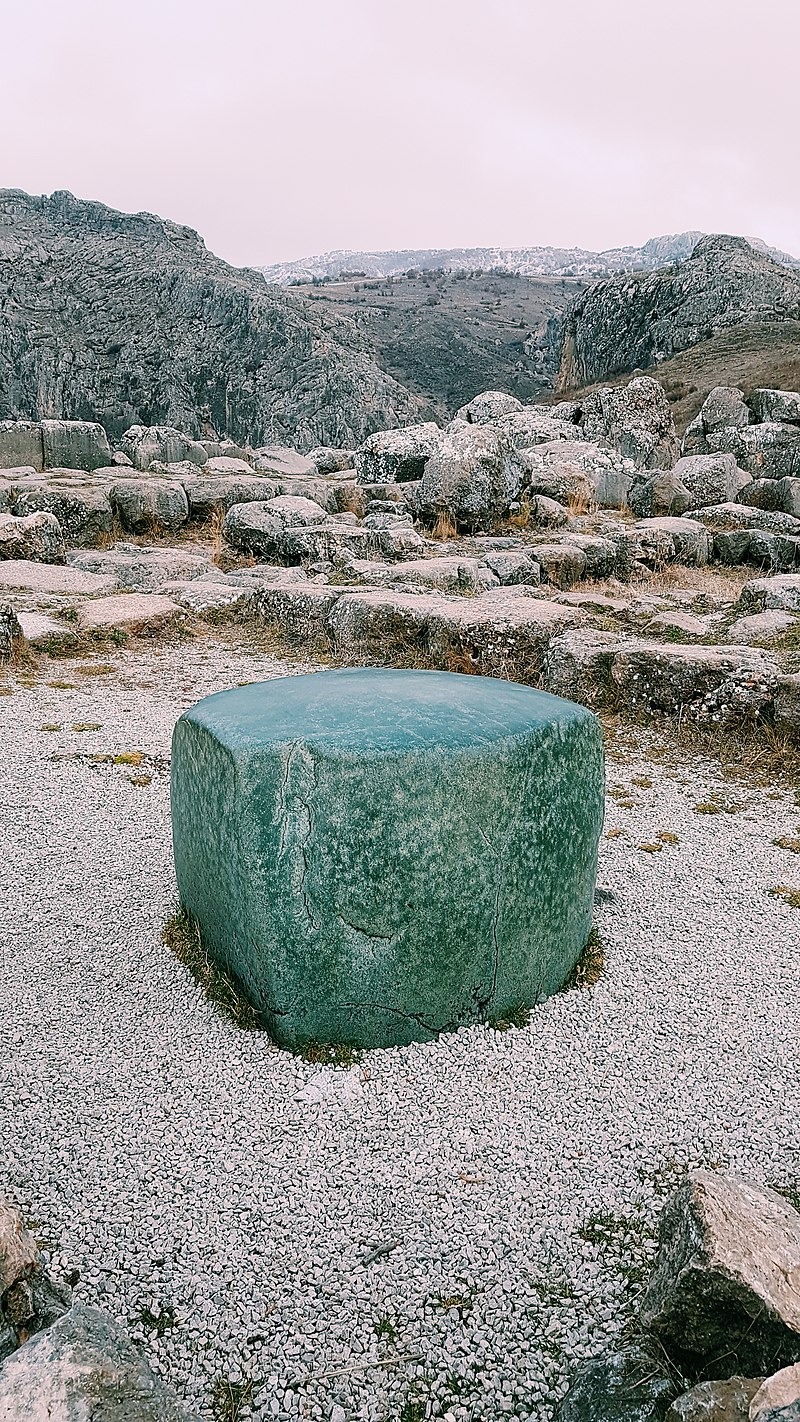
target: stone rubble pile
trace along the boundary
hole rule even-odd
[[[113,453],[101,427],[79,421],[4,422],[0,427],[0,585],[42,641],[88,631],[148,630],[185,615],[257,617],[283,637],[320,642],[337,656],[453,667],[533,681],[590,705],[684,713],[719,724],[775,724],[795,735],[800,688],[791,642],[800,606],[792,581],[800,578],[800,395],[779,391],[712,390],[679,448],[665,395],[657,381],[641,376],[620,387],[596,392],[579,403],[530,407],[501,392],[484,392],[461,409],[446,430],[430,423],[372,434],[354,451],[317,448],[310,453],[189,438],[174,428],[132,426]],[[752,582],[694,591],[676,578],[661,590],[643,590],[648,577],[673,567],[724,569],[750,565]],[[73,571],[59,584],[57,565]],[[74,584],[76,574],[101,580]]]
[[[0,1199],[0,1422],[84,1422],[88,1418],[130,1419],[139,1422],[191,1422],[184,1410],[119,1327],[101,1311],[72,1302],[70,1289],[49,1279],[33,1235],[25,1228],[19,1211],[10,1202]]]
[[[781,1194],[733,1174],[701,1169],[693,1171],[668,1201],[662,1217],[657,1258],[639,1306],[639,1335],[613,1354],[592,1360],[580,1369],[558,1410],[558,1422],[699,1422],[797,1422],[800,1417],[800,1214]]]

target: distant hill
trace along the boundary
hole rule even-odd
[[[373,279],[402,275],[409,271],[503,270],[530,277],[568,277],[595,279],[622,272],[650,271],[688,258],[697,243],[705,234],[697,230],[653,238],[640,247],[624,247],[595,252],[579,248],[567,249],[545,246],[522,248],[470,248],[403,250],[380,252],[339,250],[303,259],[259,268],[267,281],[279,285],[361,277]],[[760,239],[749,239],[755,248],[767,253],[783,264],[800,267],[800,260],[767,245]]]
[[[234,269],[208,251],[196,232],[147,213],[128,214],[60,192],[38,198],[16,190],[0,190],[0,417],[92,418],[102,422],[113,439],[132,423],[167,423],[197,435],[211,430],[253,443],[290,441],[304,448],[317,443],[354,444],[374,430],[425,418],[431,407],[382,370],[356,322],[345,314],[268,285],[255,271]]]

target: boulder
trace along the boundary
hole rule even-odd
[[[519,451],[519,457],[524,469],[523,484],[532,494],[540,494],[565,502],[591,503],[601,507],[624,508],[637,471],[630,461],[610,450],[604,450],[589,441],[561,440]]]
[[[753,420],[758,423],[764,422],[800,425],[800,393],[772,389],[758,388],[751,391],[747,401]]]
[[[442,442],[442,431],[432,422],[396,430],[381,431],[370,436],[354,453],[353,460],[357,480],[363,484],[382,482],[402,482],[421,479],[427,462]]]
[[[69,1290],[52,1282],[44,1271],[36,1242],[32,1235],[24,1226],[18,1209],[7,1201],[0,1199],[0,1364],[31,1336],[54,1323],[70,1306]]]
[[[154,461],[166,464],[187,460],[201,468],[207,463],[208,457],[203,446],[174,428],[166,426],[145,426],[133,425],[122,436],[121,446],[122,452],[127,455],[136,469],[146,473]]]
[[[451,517],[458,527],[473,531],[481,527],[489,527],[508,513],[510,504],[520,493],[522,473],[518,452],[491,427],[465,426],[461,431],[441,437],[437,450],[427,462],[417,495],[417,509],[422,518],[431,523],[441,514]]]
[[[678,456],[678,442],[669,404],[661,384],[650,376],[638,376],[624,386],[603,388],[584,397],[579,402],[553,406],[556,415],[577,427],[586,439],[611,445],[639,468],[672,468]]]
[[[763,1382],[751,1400],[749,1415],[749,1422],[800,1422],[800,1365],[795,1364],[781,1370]]]
[[[540,565],[533,559],[532,550],[502,550],[486,553],[486,564],[502,585],[538,585],[541,576]]]
[[[277,517],[285,527],[307,526],[325,522],[327,517],[326,510],[309,498],[287,495],[279,495],[265,502],[264,507],[267,512]]]
[[[281,446],[263,446],[253,452],[252,465],[255,472],[272,477],[287,478],[287,477],[312,478],[318,473],[316,467],[310,459],[293,449]]]
[[[707,452],[707,435],[719,429],[734,429],[746,427],[750,422],[750,413],[741,390],[735,387],[715,387],[708,395],[699,413],[687,428],[682,444],[683,455]]]
[[[531,521],[536,527],[559,529],[566,527],[569,522],[569,512],[563,503],[546,495],[536,495],[525,498],[529,509]]]
[[[346,551],[357,557],[368,558],[372,556],[402,557],[405,553],[416,554],[425,550],[423,541],[406,520],[396,520],[386,528],[361,527],[353,515],[329,516],[312,501],[296,499],[294,503],[309,506],[304,516],[284,517],[275,500],[237,505],[230,509],[223,524],[223,537],[232,547],[266,560],[291,565],[333,560],[338,551]]]
[[[710,452],[728,452],[734,455],[738,466],[751,474],[753,478],[767,477],[776,478],[800,476],[800,426],[767,422],[741,429],[720,429],[710,433],[707,438],[707,447]]]
[[[518,398],[499,391],[486,391],[477,395],[457,411],[455,418],[470,424],[489,424],[494,423],[506,415],[522,411],[524,407]]]
[[[672,477],[690,492],[690,503],[687,507],[700,507],[735,501],[743,489],[751,483],[751,476],[738,468],[733,454],[698,454],[685,456],[679,460],[672,472]]]
[[[723,1357],[740,1372],[761,1375],[800,1360],[800,1214],[778,1193],[730,1173],[695,1169],[669,1200],[663,1214],[656,1263],[641,1304],[642,1325],[654,1332],[685,1367],[697,1375]]]
[[[37,471],[42,471],[44,467],[44,451],[41,427],[37,422],[21,420],[2,420],[0,424],[0,469],[18,468],[26,465]]]
[[[0,559],[25,560],[48,563],[63,563],[65,556],[65,545],[62,529],[57,519],[50,512],[38,512],[25,516],[17,517],[11,514],[0,514]]]
[[[176,603],[167,597],[155,594],[127,593],[114,596],[88,600],[81,605],[78,616],[78,625],[81,630],[99,633],[109,633],[115,630],[134,633],[150,633],[160,630],[178,615],[180,610]]]
[[[7,589],[21,590],[39,593],[46,597],[53,596],[73,597],[78,596],[93,596],[112,591],[116,585],[116,577],[100,575],[68,566],[47,565],[28,560],[0,560],[0,590]]]
[[[679,516],[692,506],[692,499],[688,489],[682,484],[674,471],[660,471],[652,477],[635,482],[630,491],[628,501],[632,510],[641,518],[648,518],[664,516]]]
[[[73,478],[63,477],[60,470],[58,476],[38,476],[15,487],[13,509],[17,517],[43,511],[52,514],[56,518],[69,545],[73,547],[95,544],[113,532],[113,511],[106,489],[93,483],[82,483]]]
[[[215,512],[226,512],[235,505],[253,502],[265,502],[277,496],[281,488],[280,482],[252,474],[248,477],[219,477],[207,478],[204,470],[200,477],[184,482],[188,503],[190,519],[208,520]]]
[[[494,422],[499,433],[503,434],[517,449],[529,448],[541,443],[551,443],[557,440],[574,440],[575,433],[568,424],[558,418],[545,407],[537,406],[527,406],[510,412]]]
[[[353,451],[324,447],[317,447],[309,452],[307,457],[314,466],[318,475],[329,475],[350,470],[355,468]]]
[[[800,614],[800,574],[785,574],[751,580],[742,587],[739,599],[739,607],[745,612],[774,609],[786,612]]]
[[[252,475],[253,469],[250,462],[244,459],[227,455],[209,457],[207,463],[203,466],[205,474],[217,476],[247,476]]]
[[[292,1049],[312,1041],[384,1046],[422,1040],[469,1022],[492,1019],[557,990],[584,948],[590,925],[598,839],[602,820],[602,734],[593,715],[510,682],[440,673],[368,669],[292,676],[211,696],[181,716],[174,734],[172,760],[173,841],[181,903],[198,922],[205,950],[234,973],[275,1040]],[[452,604],[467,609],[479,599],[454,598]]]
[[[676,1386],[663,1360],[642,1346],[632,1344],[617,1352],[584,1363],[574,1377],[567,1393],[555,1411],[556,1422],[661,1422],[677,1390]]]
[[[704,524],[714,531],[721,529],[749,529],[800,537],[800,521],[787,514],[773,512],[739,503],[725,503],[686,511],[685,517]]]
[[[88,472],[112,464],[112,454],[106,433],[101,425],[93,422],[43,419],[40,423],[42,434],[44,468],[49,469],[66,468]]]
[[[790,628],[798,624],[798,618],[787,612],[776,609],[771,609],[738,618],[727,630],[724,640],[741,645],[748,645],[768,642],[784,633]]]
[[[189,520],[189,506],[186,493],[181,483],[156,478],[144,480],[126,479],[112,486],[109,492],[110,501],[123,529],[127,532],[138,534],[160,531],[175,532]]]
[[[666,1414],[665,1422],[749,1422],[750,1403],[760,1387],[763,1379],[753,1379],[734,1376],[727,1380],[702,1382],[673,1402]]]
[[[791,517],[800,521],[800,477],[787,477],[777,479],[762,479],[754,480],[743,489],[737,497],[741,503],[786,514]]]
[[[615,656],[626,640],[618,634],[593,628],[570,629],[553,638],[547,650],[542,673],[542,685],[547,691],[590,707],[603,704],[610,684],[611,670]]]
[[[7,1200],[0,1199],[0,1296],[5,1295],[6,1291],[33,1270],[39,1259],[39,1253],[34,1236],[24,1226],[20,1211]]]
[[[569,589],[584,576],[587,566],[586,556],[578,545],[565,541],[554,543],[543,542],[534,544],[531,551],[540,569],[541,578],[552,586],[562,589]]]
[[[90,1418],[105,1422],[188,1422],[188,1416],[142,1355],[111,1319],[93,1308],[76,1305],[44,1331],[38,1333],[7,1359],[0,1370],[0,1422],[89,1422]]]

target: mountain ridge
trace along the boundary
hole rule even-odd
[[[378,252],[341,249],[289,262],[276,263],[256,268],[268,283],[281,286],[336,279],[341,276],[362,276],[368,279],[387,279],[410,271],[496,269],[532,277],[563,277],[601,278],[622,272],[651,271],[688,259],[698,242],[708,234],[697,230],[651,238],[640,247],[626,246],[595,252],[589,249],[540,246],[521,248],[508,247],[401,249]],[[767,244],[760,238],[746,238],[751,246],[787,266],[800,268],[800,259]]]

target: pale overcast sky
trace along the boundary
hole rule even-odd
[[[405,0],[124,0],[0,0],[4,59],[0,159],[0,184],[38,193],[64,188],[126,210],[149,210],[199,229],[211,249],[235,264],[261,264],[328,250],[547,244],[601,248],[691,228],[754,234],[800,255],[800,6],[797,0],[566,0]]]

